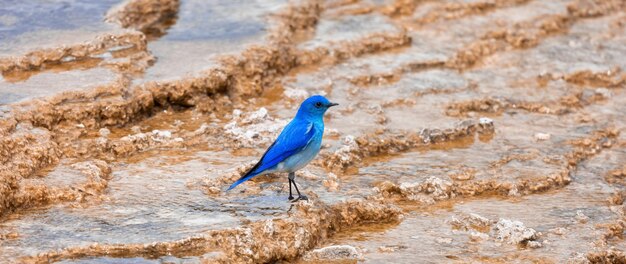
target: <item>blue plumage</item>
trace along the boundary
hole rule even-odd
[[[256,165],[228,188],[230,190],[253,177],[274,172],[289,172],[290,194],[289,200],[293,200],[291,193],[291,185],[294,185],[299,196],[298,199],[306,199],[306,196],[301,195],[294,180],[295,172],[305,166],[316,156],[320,149],[324,129],[323,116],[327,109],[337,104],[329,102],[325,97],[318,95],[307,98],[301,105],[295,117],[283,130],[275,141],[268,149]]]

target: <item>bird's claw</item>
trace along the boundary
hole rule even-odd
[[[306,201],[308,201],[308,197],[304,195],[301,195],[296,198],[294,200],[293,197],[289,197],[290,202],[293,203],[294,203],[301,200]]]
[[[288,199],[290,201],[291,201],[295,198],[293,196],[289,196]]]

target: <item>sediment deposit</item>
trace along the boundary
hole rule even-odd
[[[90,7],[70,0],[68,8],[77,19],[59,22],[51,17],[47,28],[17,28],[27,16],[9,8],[6,16],[0,15],[0,25],[11,29],[10,36],[0,32],[0,73],[0,262],[7,263],[93,262],[130,261],[151,263],[189,261],[203,263],[317,263],[331,261],[463,262],[624,263],[626,217],[626,113],[626,2],[593,0],[363,1],[253,1],[245,4],[228,1],[109,0]],[[298,183],[311,200],[288,204],[286,175],[266,175],[252,180],[227,193],[223,190],[249,168],[292,116],[301,100],[312,94],[324,94],[341,105],[328,113],[323,147],[317,160],[297,174]],[[40,3],[26,3],[34,11],[51,8]],[[41,34],[55,37],[42,45]]]

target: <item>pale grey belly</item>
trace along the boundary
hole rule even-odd
[[[313,143],[309,144],[306,148],[284,160],[283,162],[279,163],[273,171],[278,172],[294,172],[304,167],[311,161],[316,157],[320,150],[321,145],[321,141],[317,144]]]

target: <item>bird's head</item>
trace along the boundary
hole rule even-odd
[[[339,105],[335,103],[332,103],[327,99],[323,96],[319,95],[315,95],[308,98],[301,104],[297,115],[300,116],[305,117],[322,118],[324,114],[330,107]]]

